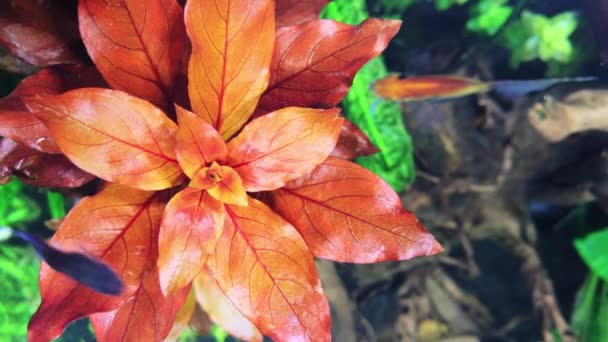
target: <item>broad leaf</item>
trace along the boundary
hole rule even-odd
[[[207,255],[212,251],[223,227],[224,215],[224,206],[212,198],[207,192],[190,188],[186,188],[174,196],[168,203],[163,216],[159,239],[159,251],[158,266],[160,274],[160,282],[163,293],[172,294],[187,286],[200,271],[205,263]]]
[[[98,342],[131,341],[163,342],[171,330],[177,312],[183,305],[190,288],[186,288],[167,299],[163,295],[158,282],[158,273],[155,267],[151,267],[142,274],[139,287],[132,297],[121,305],[118,309],[105,313],[99,313],[89,316]]]
[[[40,94],[58,94],[75,88],[91,86],[103,86],[103,81],[97,71],[92,67],[77,65],[60,65],[46,68],[35,74],[24,79],[10,95],[0,100],[0,136],[8,137],[31,148],[50,153],[60,153],[59,149],[51,139],[47,128],[40,120],[30,113],[23,101],[25,97]]]
[[[268,111],[290,106],[325,108],[335,107],[344,97],[348,91],[356,72],[368,61],[382,52],[400,27],[400,21],[375,19],[368,19],[358,26],[352,26],[329,20],[313,20],[300,25],[285,27],[278,30],[271,68],[270,84],[260,101],[260,107]]]
[[[379,152],[378,148],[370,141],[366,134],[353,123],[350,121],[345,119],[342,127],[340,136],[336,146],[332,152],[331,156],[343,159],[353,159],[360,156],[367,156]]]
[[[188,72],[189,80],[188,88],[193,111],[207,122],[216,128],[225,139],[237,132],[252,114],[261,95],[267,87],[269,74],[269,67],[275,39],[274,1],[266,0],[238,0],[234,1],[222,0],[213,1],[191,0],[187,2],[185,11],[187,32],[192,44],[192,55],[190,59]]]
[[[485,92],[490,89],[490,84],[474,79],[456,76],[440,75],[435,75],[415,76],[404,78],[400,78],[396,75],[390,75],[375,82],[372,88],[376,95],[389,100],[406,102],[411,101],[420,101],[433,99],[437,100],[464,96],[476,93]]]
[[[23,182],[34,186],[49,187],[62,187],[71,188],[78,187],[94,179],[94,176],[80,169],[70,162],[65,156],[59,155],[46,154],[17,143],[7,138],[3,138],[0,144],[0,184],[10,180],[10,175],[15,175]]]
[[[181,67],[181,61],[185,51],[184,47],[185,41],[182,8],[173,0],[135,0],[115,1],[111,4],[104,0],[80,0],[79,5],[79,21],[81,34],[90,56],[106,80],[114,89],[122,90],[151,102],[166,110],[171,105],[176,78]]]
[[[42,301],[29,326],[29,340],[34,342],[39,341],[47,341],[60,335],[67,324],[74,320],[94,313],[115,310],[121,303],[131,300],[140,290],[142,273],[149,268],[150,260],[155,257],[159,226],[164,204],[159,193],[144,192],[123,186],[111,185],[93,197],[85,198],[72,209],[51,241],[53,245],[66,251],[77,251],[97,258],[109,265],[123,280],[125,287],[120,297],[111,297],[97,293],[62,274],[52,270],[46,264],[42,265],[40,275],[40,285]]]
[[[274,207],[280,214],[297,228],[311,250],[314,256],[342,262],[363,263],[371,263],[390,260],[401,260],[438,253],[444,250],[411,212],[404,210],[397,194],[377,176],[352,162],[330,157],[312,173],[288,184],[273,193]]]
[[[168,188],[183,182],[184,178],[175,156],[175,137],[177,126],[161,111],[151,103],[118,91],[90,88],[74,90],[57,96],[43,96],[31,98],[26,101],[28,108],[42,120],[50,130],[55,141],[65,155],[80,168],[106,180],[145,190],[155,190]]]
[[[337,143],[342,126],[343,119],[338,117],[339,109],[321,110],[291,107],[282,109],[255,119],[246,126],[239,135],[230,141],[228,145],[229,154],[228,162],[239,174],[247,191],[264,191],[277,189],[284,185],[287,181],[295,179],[311,171],[318,165],[327,158]]]
[[[319,19],[319,16],[322,10],[330,0],[276,0],[276,23],[277,27],[287,26],[300,24],[310,20]]]
[[[226,216],[224,229],[215,251],[208,261],[209,269],[223,292],[244,316],[256,325],[262,333],[275,340],[329,341],[330,337],[329,307],[316,272],[312,256],[301,237],[295,229],[261,202],[251,198],[247,207],[226,206]]]
[[[263,341],[263,336],[255,326],[246,318],[242,315],[224,294],[217,284],[216,280],[209,275],[208,271],[204,270],[193,280],[193,288],[198,302],[203,309],[213,321],[224,329],[230,334],[244,341],[257,342]]]
[[[608,281],[608,254],[606,251],[606,245],[608,242],[608,228],[603,229],[589,234],[582,238],[579,238],[574,241],[574,246],[584,262],[592,271],[604,281]]]
[[[220,135],[215,129],[193,113],[177,106],[176,110],[179,124],[176,137],[176,152],[180,165],[189,178],[193,178],[196,172],[215,161],[224,161],[227,156],[227,148],[225,143]]]
[[[64,1],[58,2],[50,0],[21,0],[17,1],[0,1],[0,44],[7,48],[12,54],[31,64],[41,67],[65,63],[78,63],[80,59],[75,51],[79,43],[79,37],[76,17],[74,1]]]

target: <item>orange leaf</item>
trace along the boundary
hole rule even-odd
[[[226,140],[241,128],[253,112],[261,95],[267,87],[270,61],[274,44],[275,31],[274,12],[274,1],[266,0],[219,0],[213,1],[191,0],[187,2],[185,11],[187,31],[192,44],[192,54],[189,64],[189,83],[188,88],[193,111],[208,123],[215,127]]]
[[[321,342],[330,340],[330,329],[329,306],[323,293],[311,254],[301,237],[295,229],[261,202],[249,197],[249,205],[245,207],[226,206],[226,218],[223,232],[214,252],[209,259],[208,268],[225,295],[245,317],[255,324],[263,334],[280,341],[296,340]]]
[[[224,206],[203,191],[190,188],[186,188],[174,196],[167,205],[162,221],[159,238],[159,251],[158,266],[160,274],[160,283],[164,293],[171,294],[187,286],[200,271],[204,264],[207,256],[213,249],[223,226],[224,216]]]
[[[139,287],[132,297],[124,303],[117,309],[113,311],[91,315],[90,320],[98,342],[132,341],[163,342],[171,330],[177,312],[183,306],[190,288],[188,287],[173,296],[166,298],[163,295],[158,282],[158,272],[154,266],[142,274]]]
[[[293,107],[282,109],[257,118],[249,123],[238,136],[231,140],[228,144],[229,155],[227,164],[232,166],[239,174],[247,191],[264,191],[277,189],[284,185],[287,181],[295,179],[311,171],[329,155],[336,145],[342,125],[343,119],[338,117],[339,109],[321,110]]]
[[[172,101],[176,78],[181,67],[181,58],[185,51],[184,46],[185,40],[182,8],[173,0],[129,0],[109,2],[105,0],[80,0],[78,12],[81,34],[89,54],[108,83],[115,89],[124,91],[147,100],[166,110]]]
[[[276,0],[276,23],[277,27],[295,25],[300,24],[313,19],[318,19],[322,10],[330,0]]]
[[[173,325],[170,332],[164,342],[172,342],[177,341],[185,328],[188,327],[189,323],[193,316],[195,309],[197,305],[197,301],[194,292],[194,288],[191,288],[186,299],[186,301],[182,308],[177,312]]]
[[[444,99],[464,96],[476,93],[485,92],[490,89],[490,84],[474,79],[456,76],[433,75],[425,76],[413,76],[401,79],[396,75],[390,75],[375,82],[372,88],[375,93],[380,97],[396,101],[418,101],[434,99]]]
[[[124,282],[125,288],[120,297],[112,297],[97,293],[66,276],[51,269],[43,262],[40,274],[40,286],[42,301],[29,326],[29,341],[46,341],[59,336],[67,324],[76,319],[94,313],[112,310],[122,303],[130,300],[139,289],[141,275],[155,257],[159,226],[164,203],[159,193],[146,192],[118,185],[110,185],[96,195],[82,200],[69,213],[56,233],[51,240],[52,245],[66,251],[76,251],[98,258],[117,272]]]
[[[164,113],[150,103],[122,92],[104,89],[82,88],[56,96],[43,96],[26,100],[28,108],[33,112],[47,125],[56,143],[65,155],[80,168],[106,180],[145,190],[155,190],[168,188],[183,182],[184,178],[175,156],[175,134],[177,127]]]
[[[378,148],[372,143],[364,132],[359,129],[355,124],[348,120],[344,119],[344,122],[339,139],[334,149],[331,154],[331,156],[343,159],[354,159],[360,156],[367,156],[379,152]]]
[[[329,20],[311,20],[301,25],[284,27],[277,30],[276,44],[271,66],[270,84],[260,101],[260,107],[267,111],[270,111],[289,106],[324,108],[334,107],[344,98],[352,83],[355,73],[367,62],[381,53],[400,27],[400,21],[376,19],[368,19],[358,26],[352,26]]]
[[[77,21],[75,15],[72,15],[72,5],[67,1],[58,2],[49,0],[21,0],[17,1],[0,1],[0,44],[7,48],[12,54],[29,63],[41,67],[66,63],[77,63],[79,59],[74,52],[74,47],[78,46],[79,40]]]
[[[398,195],[376,175],[361,167],[348,161],[330,157],[312,173],[289,184],[273,193],[274,207],[281,215],[295,226],[306,241],[314,256],[342,262],[369,263],[391,260],[401,260],[438,253],[444,250],[413,214],[403,209]]]
[[[219,201],[226,204],[243,205],[247,205],[247,195],[239,175],[235,170],[228,166],[221,166],[215,162],[211,166],[201,169],[193,178],[188,186],[199,189],[206,189],[210,196]]]
[[[217,161],[224,161],[227,156],[227,148],[225,143],[220,135],[215,129],[193,113],[176,105],[176,110],[179,124],[176,137],[176,152],[180,165],[188,177],[192,178],[195,173],[212,162]]]
[[[77,65],[59,65],[46,68],[20,82],[16,89],[7,97],[0,100],[0,136],[7,137],[34,149],[49,153],[60,153],[59,149],[50,138],[50,133],[44,124],[28,110],[23,100],[28,96],[40,94],[56,94],[76,88],[90,86],[103,86],[103,80],[93,67]]]
[[[217,284],[216,280],[209,275],[208,271],[204,270],[193,280],[193,288],[198,302],[203,309],[215,323],[232,335],[239,339],[252,342],[259,342],[263,341],[263,337],[255,325],[242,315],[224,294]]]

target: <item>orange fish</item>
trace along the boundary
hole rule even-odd
[[[542,90],[559,83],[594,81],[596,77],[557,78],[530,80],[511,80],[483,82],[478,79],[446,75],[430,75],[412,76],[400,79],[398,75],[393,74],[374,82],[372,89],[378,97],[394,101],[407,102],[450,99],[495,90],[500,94],[509,98],[515,99],[534,91]]]
[[[454,98],[479,93],[486,92],[491,89],[491,84],[480,81],[476,79],[455,76],[435,75],[412,76],[405,78],[399,78],[397,75],[393,74],[377,81],[373,84],[372,89],[379,97],[395,101],[409,102],[413,101],[434,100]]]

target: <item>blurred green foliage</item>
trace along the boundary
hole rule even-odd
[[[577,296],[574,310],[571,321],[571,326],[580,342],[591,342],[608,341],[608,311],[608,283],[594,273],[591,273]]]
[[[605,281],[608,281],[608,227],[589,234],[582,238],[575,240],[574,244],[577,251],[585,263],[591,270],[595,274]]]
[[[522,14],[520,18],[504,30],[504,44],[511,52],[511,65],[516,68],[523,62],[539,59],[545,62],[550,62],[555,61],[561,63],[569,63],[572,59],[574,49],[570,37],[576,29],[578,25],[578,16],[573,12],[564,12],[555,16],[550,18],[543,15],[534,13],[526,10]]]
[[[39,268],[39,260],[31,248],[19,245],[14,246],[0,245],[0,341],[25,341],[27,334],[27,325],[31,316],[39,304],[38,276]],[[27,223],[33,222],[39,219],[41,210],[37,203],[26,194],[26,186],[17,179],[13,179],[10,183],[0,186],[0,226],[5,226],[17,229],[25,229]]]
[[[539,60],[547,65],[546,75],[550,77],[557,77],[570,76],[576,74],[578,69],[593,53],[593,47],[589,40],[578,40],[574,38],[574,33],[581,30],[581,22],[577,13],[572,11],[563,12],[551,17],[525,9],[526,0],[513,1],[505,0],[433,0],[436,11],[446,11],[457,5],[468,5],[469,16],[466,22],[466,30],[480,36],[485,39],[495,40],[510,52],[510,66],[515,69],[519,68],[522,63]],[[382,16],[407,20],[407,10],[417,3],[427,3],[429,0],[380,0],[377,4],[375,9]]]
[[[40,301],[39,295],[38,284],[39,261],[37,257],[30,248],[9,246],[0,245],[0,341],[27,341],[27,325],[31,316],[35,311]]]
[[[479,0],[478,2],[470,7],[470,17],[466,24],[467,30],[488,36],[494,36],[499,30],[507,21],[513,12],[513,7],[508,5],[509,0]]]
[[[13,177],[12,181],[4,185],[0,186],[0,226],[6,226],[14,228],[23,228],[24,224],[38,220],[40,216],[41,212],[40,206],[30,197],[25,192],[25,185],[17,179]]]
[[[435,0],[434,3],[436,9],[440,11],[444,11],[447,10],[453,6],[466,4],[469,0]]]
[[[370,90],[370,85],[375,81],[388,75],[387,69],[381,56],[367,63],[359,72],[354,79],[353,84],[342,104],[346,117],[355,123],[369,136],[371,140],[381,151],[373,156],[357,158],[357,163],[379,175],[398,192],[402,191],[415,179],[412,141],[403,123],[401,110],[397,104],[377,98]],[[364,0],[335,0],[328,5],[321,16],[350,24],[358,24],[369,17]]]
[[[577,296],[575,307],[572,317],[572,327],[581,342],[585,342],[608,341],[608,299],[608,227],[603,229],[589,234],[582,238],[575,240],[574,244],[577,251],[587,266],[590,268],[591,272]]]

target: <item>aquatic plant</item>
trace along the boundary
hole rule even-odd
[[[48,67],[24,80],[0,108],[1,131],[16,146],[26,149],[40,158],[64,158],[60,167],[65,186],[76,186],[97,177],[106,182],[96,194],[80,201],[69,213],[50,242],[60,249],[84,253],[108,263],[122,278],[126,289],[118,296],[103,295],[43,265],[40,273],[41,303],[29,326],[29,340],[46,341],[59,335],[70,321],[88,316],[98,341],[131,340],[162,341],[172,328],[173,321],[193,286],[199,304],[218,325],[242,339],[261,340],[261,333],[278,340],[296,339],[322,341],[330,339],[329,308],[312,259],[318,257],[345,262],[369,263],[435,254],[443,249],[411,213],[404,210],[397,194],[377,176],[348,160],[372,149],[369,140],[354,124],[345,124],[334,107],[344,98],[358,68],[381,53],[400,26],[400,21],[369,19],[355,26],[317,18],[326,1],[276,1],[263,0],[228,2],[187,1],[184,9],[172,0],[127,1],[111,7],[101,0],[81,0],[77,9],[80,36],[95,67],[83,65]],[[35,164],[27,172],[48,187],[47,164]],[[13,53],[25,55],[19,48],[33,42],[22,37]],[[66,60],[79,61],[77,53],[65,53]],[[47,7],[38,9],[37,16],[55,12]],[[11,163],[12,172],[21,171],[20,162]],[[42,64],[50,62],[36,56],[30,61]]]

